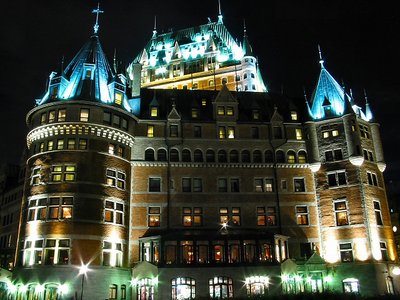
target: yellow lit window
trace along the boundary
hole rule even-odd
[[[147,130],[147,137],[154,137],[154,126],[152,125],[148,125]]]
[[[235,128],[233,127],[228,127],[228,138],[231,139],[235,138]]]
[[[332,136],[334,137],[339,135],[339,131],[337,130],[332,130]]]
[[[197,109],[192,109],[192,118],[199,118],[199,110]]]
[[[324,131],[323,133],[322,131],[323,138],[328,138],[329,136],[329,131]]]
[[[80,121],[83,122],[88,122],[89,118],[89,109],[81,109],[80,112]]]
[[[224,139],[226,138],[226,134],[225,127],[219,127],[219,137],[220,139]]]
[[[297,112],[295,111],[291,111],[291,120],[295,120],[294,121],[298,119]]]
[[[122,101],[122,94],[118,92],[116,92],[115,95],[115,102],[117,105],[121,105]]]
[[[225,110],[223,106],[218,106],[217,109],[217,114],[220,115],[225,115]]]
[[[233,107],[227,107],[226,112],[226,113],[228,116],[232,116],[234,114],[234,110]]]
[[[151,110],[151,117],[157,117],[158,115],[158,107],[152,107]]]
[[[298,128],[296,130],[296,140],[301,140],[303,138],[302,134],[302,130]]]
[[[207,102],[206,103],[206,99],[202,99],[202,103],[201,104],[202,106],[206,106]]]

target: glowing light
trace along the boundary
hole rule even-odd
[[[152,277],[152,285],[154,286],[158,285],[158,277],[154,277],[153,279]]]
[[[367,247],[367,241],[363,239],[357,239],[359,240],[355,240],[355,255],[358,260],[363,261],[367,260],[369,256],[368,254]]]
[[[37,285],[35,289],[37,293],[41,293],[45,291],[45,289],[44,285]]]
[[[393,232],[397,232],[398,228],[397,230],[397,226],[394,225],[392,229],[393,229]]]
[[[330,283],[332,282],[332,276],[328,275],[329,276],[325,276],[324,279],[325,282]]]
[[[152,55],[154,56],[151,56],[149,60],[150,66],[154,67],[156,64],[156,56]]]
[[[87,273],[89,269],[88,266],[90,264],[82,264],[79,268],[79,275],[86,275],[86,273]]]
[[[69,288],[67,284],[60,284],[58,287],[58,293],[61,294],[67,294],[69,290]]]
[[[253,276],[249,277],[246,277],[245,282],[246,284],[255,283],[262,283],[266,285],[269,283],[269,277],[267,276]]]
[[[329,236],[325,246],[325,258],[327,262],[332,263],[339,261],[339,257],[338,248],[337,242],[335,238],[331,236]]]
[[[393,268],[392,273],[392,274],[398,276],[396,275],[400,275],[400,267],[397,267],[397,266]]]
[[[224,62],[228,60],[229,58],[229,56],[227,54],[223,53],[219,53],[216,58],[218,62]]]
[[[8,291],[11,293],[15,293],[17,291],[17,287],[11,283],[8,283],[7,286]]]
[[[19,285],[19,290],[21,293],[25,293],[28,289],[29,288],[25,285],[21,285],[20,287]]]
[[[165,67],[160,67],[156,69],[155,72],[156,75],[162,74],[167,72],[167,68]]]
[[[282,276],[281,274],[281,279],[283,282],[287,282],[289,280],[289,276],[285,274],[283,274]]]
[[[135,278],[133,279],[132,279],[130,283],[131,283],[132,286],[137,286],[138,282],[138,280],[139,279]]]

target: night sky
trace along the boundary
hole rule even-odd
[[[270,90],[282,92],[290,96],[302,96],[304,88],[308,97],[312,93],[319,75],[318,43],[321,48],[326,68],[337,81],[353,91],[353,95],[359,105],[364,106],[364,88],[374,115],[380,124],[387,168],[384,174],[390,190],[400,186],[400,155],[395,155],[400,142],[399,125],[395,122],[400,108],[398,96],[399,79],[398,70],[400,15],[392,1],[358,0],[325,1],[251,0],[221,0],[223,20],[233,37],[241,41],[243,36],[243,24],[245,19],[248,36],[254,52],[258,57],[263,78]],[[67,64],[92,34],[95,17],[90,11],[98,5],[96,0],[63,0],[7,1],[2,2],[0,10],[0,123],[1,127],[0,161],[17,163],[22,153],[26,137],[25,115],[34,106],[34,100],[44,93],[48,77],[52,70],[56,70],[63,56]],[[191,1],[187,0],[154,1],[104,0],[99,3],[104,12],[100,17],[99,35],[105,51],[111,61],[115,48],[119,59],[126,65],[135,57],[151,37],[154,24],[154,17],[157,16],[157,31],[161,33],[172,29],[180,29],[207,23],[208,16],[215,22],[218,14],[218,0]]]

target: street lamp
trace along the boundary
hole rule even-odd
[[[83,298],[84,282],[85,276],[88,270],[88,264],[86,265],[84,264],[83,263],[79,269],[79,276],[80,274],[82,279],[81,284],[81,293],[80,300],[84,299]]]

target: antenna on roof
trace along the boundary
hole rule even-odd
[[[157,28],[156,30],[157,26],[157,17],[155,14],[154,19],[154,24],[153,35],[153,39],[157,34]]]
[[[93,25],[94,33],[95,34],[99,33],[98,32],[99,26],[98,19],[99,21],[99,15],[100,13],[104,13],[104,11],[100,10],[99,6],[99,2],[97,8],[98,9],[93,9],[92,13],[95,13],[96,15],[96,22],[94,26]]]
[[[113,65],[115,73],[117,73],[117,69],[116,56],[116,48],[114,48],[113,64]]]
[[[319,59],[320,57],[319,63],[321,64],[321,68],[324,68],[324,64],[323,66],[324,60],[322,59],[321,48],[320,50],[320,46],[318,43]]]
[[[364,96],[366,104],[368,104],[368,99],[367,94],[365,88],[364,91]]]
[[[222,18],[223,18],[222,16],[221,9],[221,5],[220,0],[218,0],[219,15],[218,16],[218,23],[222,24],[223,23]]]
[[[305,87],[303,85],[303,94],[306,101],[307,103],[308,99],[307,101],[307,95]]]

